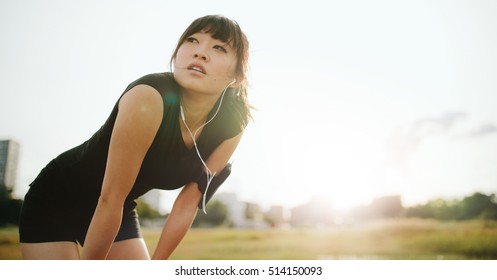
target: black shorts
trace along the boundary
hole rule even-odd
[[[34,243],[64,241],[70,241],[78,243],[83,246],[92,216],[96,205],[96,201],[89,205],[86,201],[72,199],[62,198],[61,196],[55,197],[52,192],[47,195],[47,191],[41,191],[37,188],[31,187],[25,197],[20,216],[19,232],[21,243]],[[129,239],[142,237],[139,224],[137,213],[135,209],[136,203],[125,205],[120,229],[114,241],[120,241]]]

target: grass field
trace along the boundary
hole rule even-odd
[[[351,226],[345,226],[323,229],[260,230],[243,230],[219,228],[211,229],[192,229],[170,259],[217,259],[236,260],[240,259],[259,260],[290,259],[298,260],[327,259],[385,259],[389,260],[400,259],[497,259],[497,222],[472,221],[462,222],[441,222],[428,220],[410,219],[379,221],[361,225]],[[17,228],[0,229],[0,259],[21,259],[18,243]],[[144,236],[151,253],[155,249],[160,234],[160,230],[144,229]]]

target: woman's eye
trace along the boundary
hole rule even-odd
[[[196,38],[193,37],[189,37],[185,40],[188,42],[193,42],[191,43],[195,42],[199,42],[198,41]]]
[[[225,49],[223,46],[217,45],[215,46],[214,47],[214,48],[225,53],[227,53],[226,47]]]

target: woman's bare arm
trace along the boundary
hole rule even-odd
[[[169,257],[179,244],[188,231],[192,224],[197,212],[197,208],[202,196],[196,182],[189,182],[183,189],[178,196],[174,204],[171,212],[165,224],[157,247],[153,255],[152,259],[168,259]],[[230,139],[226,140],[218,147],[214,151],[208,159],[206,163],[209,168],[213,172],[219,173],[226,165],[236,148],[241,138],[242,132],[240,134]]]
[[[82,253],[82,259],[105,259],[119,230],[122,217],[123,204],[135,181],[144,158],[157,132],[162,120],[163,112],[163,105],[161,96],[156,90],[149,86],[143,85],[138,85],[127,92],[119,102],[119,111],[114,126],[110,142],[106,168],[99,200],[90,225]]]

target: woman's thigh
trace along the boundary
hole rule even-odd
[[[108,255],[106,259],[117,260],[146,260],[150,259],[149,253],[143,238],[134,238],[130,239],[114,242]]]
[[[53,242],[31,243],[21,243],[20,246],[23,258],[27,260],[75,260],[80,259],[78,247],[75,242],[65,241],[59,242]]]

